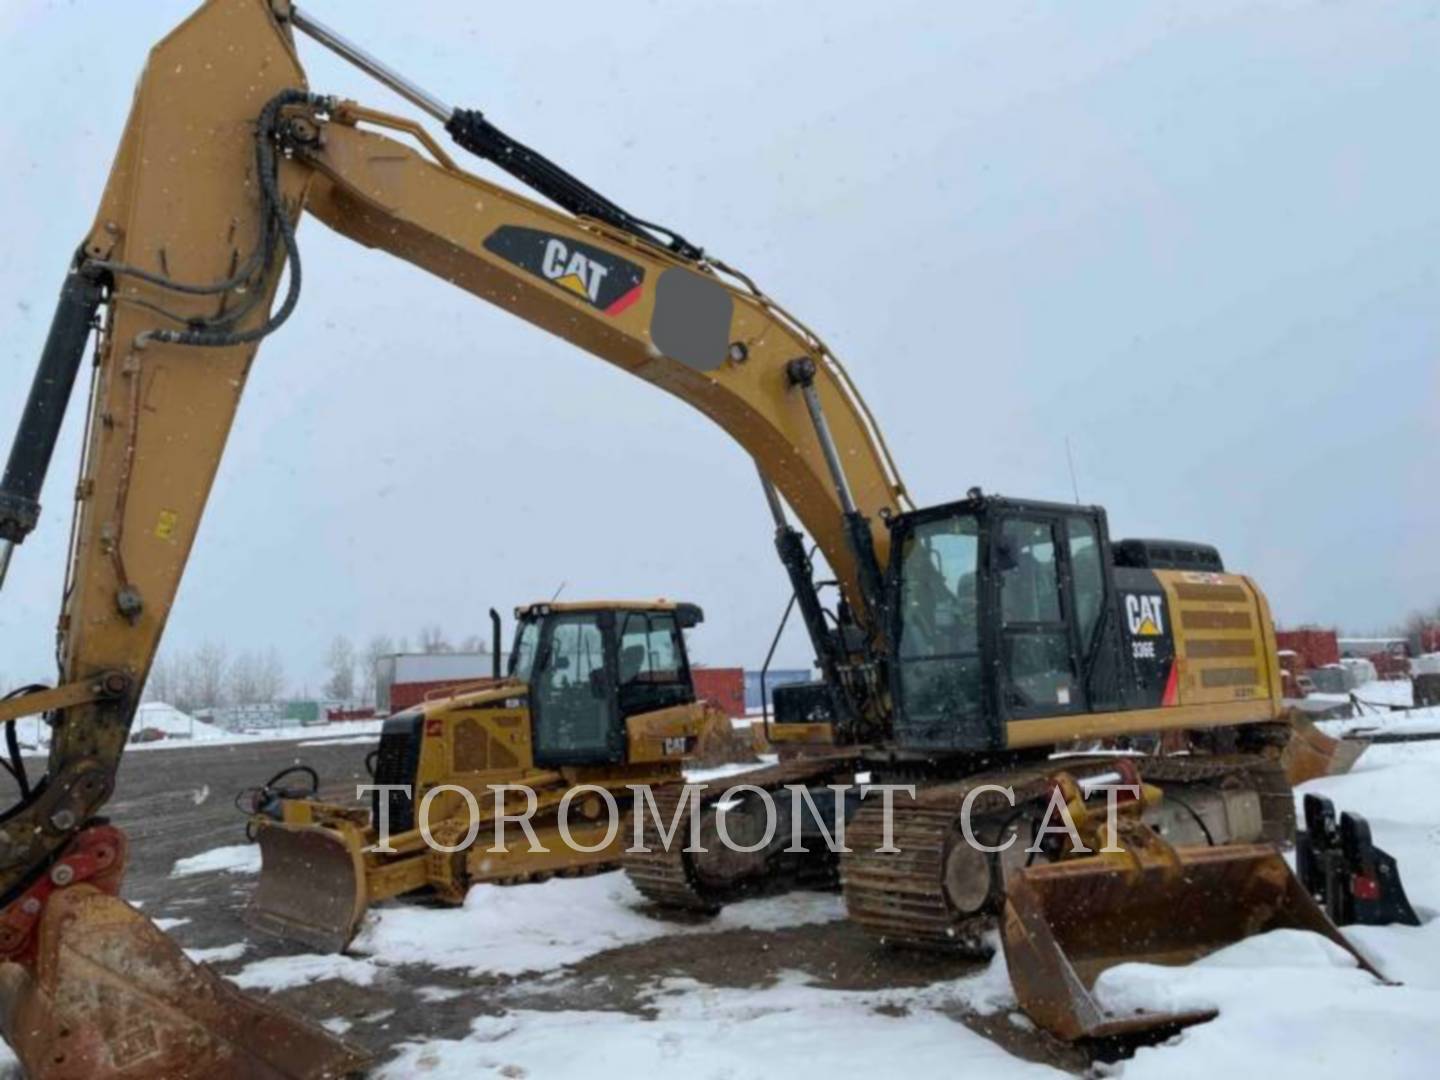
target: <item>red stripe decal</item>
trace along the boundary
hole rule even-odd
[[[1178,704],[1178,670],[1179,662],[1177,658],[1172,660],[1167,680],[1162,697],[1162,708]]]
[[[643,289],[643,285],[637,285],[612,303],[609,307],[604,310],[607,315],[614,316],[622,312],[635,303],[639,298]]]

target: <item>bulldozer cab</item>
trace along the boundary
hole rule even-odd
[[[651,604],[546,604],[517,609],[518,626],[508,674],[529,686],[534,763],[544,767],[621,762],[626,754],[626,722],[627,718],[696,701],[682,630],[699,624],[704,616],[696,605],[658,602]]]

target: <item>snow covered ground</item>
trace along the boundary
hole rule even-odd
[[[204,873],[225,872],[235,874],[251,874],[259,872],[261,865],[260,847],[255,844],[239,844],[212,849],[198,855],[178,860],[171,871],[171,877],[183,877]]]
[[[346,721],[317,726],[282,726],[243,731],[229,731],[197,719],[168,704],[148,701],[138,707],[132,730],[136,734],[150,728],[162,732],[166,737],[155,741],[130,743],[126,752],[167,750],[193,746],[214,747],[272,741],[302,741],[303,746],[361,743],[373,741],[380,732],[383,720]],[[48,748],[49,729],[38,718],[21,721],[18,733],[27,752],[39,752]]]
[[[1215,1008],[1220,1016],[1117,1064],[1096,1066],[1097,1074],[1137,1080],[1224,1076],[1432,1078],[1440,1057],[1440,833],[1440,810],[1428,798],[1440,788],[1440,742],[1372,746],[1349,775],[1314,781],[1296,794],[1317,791],[1370,818],[1376,841],[1399,859],[1406,888],[1425,926],[1350,929],[1349,938],[1395,985],[1384,985],[1356,967],[1349,955],[1314,935],[1284,930],[1249,939],[1183,969],[1131,963],[1105,973],[1095,992],[1114,1011]],[[1065,1074],[1021,1059],[953,1018],[957,1011],[991,1016],[1025,1030],[999,956],[981,973],[912,987],[859,991],[834,989],[789,970],[769,984],[741,989],[655,974],[641,1010],[549,1010],[518,1006],[475,1019],[465,1037],[406,1042],[378,1072],[382,1077],[562,1076],[622,1077],[663,1069],[682,1076],[740,1078],[781,1075],[890,1076],[902,1061],[907,1072],[939,1076],[966,1072],[1000,1078]],[[372,912],[349,957],[283,956],[251,963],[233,978],[244,987],[275,989],[336,977],[367,987],[391,979],[424,982],[423,970],[439,969],[480,977],[534,973],[545,980],[594,954],[668,937],[824,923],[844,917],[838,896],[801,894],[737,904],[711,923],[689,924],[654,920],[623,876],[607,875],[515,888],[477,886],[459,910],[392,904]]]
[[[512,1010],[501,1016],[476,1019],[467,1038],[409,1044],[377,1073],[388,1080],[422,1077],[626,1077],[663,1075],[689,1078],[828,1077],[950,1076],[1019,1077],[1065,1076],[1045,1066],[1021,1062],[980,1035],[919,1003],[925,993],[847,992],[818,989],[796,974],[762,989],[715,988],[687,980],[658,978],[650,997],[653,1019],[621,1012]]]
[[[1391,706],[1408,708],[1413,705],[1412,684],[1409,680],[1373,680],[1357,686],[1352,693],[1361,704],[1362,709],[1368,705],[1383,710]],[[1351,694],[1316,693],[1308,696],[1313,700],[1343,703],[1351,700]]]
[[[380,1077],[632,1077],[638,1070],[732,1080],[780,1075],[880,1076],[968,1074],[999,1078],[1067,1075],[1050,1066],[1022,1060],[1005,1048],[1037,1039],[1015,1002],[1001,957],[962,978],[941,967],[914,986],[885,979],[839,990],[814,968],[796,970],[787,955],[749,981],[670,967],[663,958],[713,943],[722,966],[727,948],[767,949],[767,931],[809,926],[812,935],[843,917],[843,903],[834,895],[803,893],[736,904],[712,922],[655,920],[623,876],[612,874],[513,888],[478,886],[460,909],[441,909],[400,902],[376,908],[348,956],[274,955],[265,943],[196,935],[195,959],[220,964],[247,990],[296,993],[328,982],[364,996],[365,1009],[432,993],[438,1003],[484,989],[486,1017],[464,1013],[442,1038],[411,1033],[376,1070]],[[1220,1016],[1115,1065],[1095,1065],[1091,1074],[1138,1080],[1223,1076],[1434,1077],[1440,1050],[1440,810],[1428,797],[1440,788],[1440,741],[1370,746],[1351,773],[1305,786],[1369,817],[1377,843],[1398,857],[1409,897],[1426,921],[1422,927],[1350,928],[1348,938],[1397,985],[1383,985],[1355,967],[1348,956],[1315,936],[1285,930],[1249,939],[1181,970],[1131,963],[1105,973],[1095,992],[1114,1011],[1216,1008]],[[605,953],[635,961],[634,948],[644,948],[639,1005],[603,994],[568,998],[544,989],[611,977]],[[231,844],[174,863],[174,878],[211,874],[241,883],[259,867],[256,847]],[[1334,724],[1440,728],[1440,708],[1373,716]],[[337,1031],[364,1022],[358,1010],[313,1014]],[[841,964],[863,970],[874,957],[861,943],[838,952]],[[956,1017],[983,1016],[985,1031],[1012,1034],[997,1042]],[[174,923],[182,938],[205,921],[188,908],[189,924]]]
[[[382,962],[396,958],[479,974],[512,974],[553,970],[607,950],[672,935],[743,929],[767,930],[843,919],[843,901],[834,894],[797,893],[731,905],[714,919],[691,925],[658,920],[642,911],[643,900],[623,874],[608,874],[589,878],[561,879],[518,888],[482,884],[472,888],[462,909],[437,909],[408,905],[384,906],[373,913],[351,949]]]

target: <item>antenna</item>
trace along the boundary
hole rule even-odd
[[[561,594],[569,582],[562,580],[552,596],[550,602],[554,603]]]
[[[1078,482],[1076,476],[1076,472],[1071,447],[1070,439],[1067,433],[1065,440],[1065,448],[1070,477],[1072,484],[1072,490],[1075,503],[1079,505],[1081,502],[1078,489]]]

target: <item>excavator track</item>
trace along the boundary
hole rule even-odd
[[[995,926],[1004,898],[992,896],[981,912],[958,913],[945,891],[945,866],[952,844],[964,842],[957,826],[966,795],[984,783],[1014,787],[1017,808],[1047,795],[1049,777],[1061,768],[1079,777],[1107,771],[1113,757],[1075,757],[1018,769],[994,770],[954,782],[920,787],[914,800],[896,799],[892,819],[892,844],[899,852],[880,852],[884,838],[883,807],[864,807],[848,827],[847,844],[851,850],[841,856],[841,879],[849,917],[876,938],[893,945],[975,954],[988,952],[982,937]],[[1223,781],[1234,776],[1256,789],[1261,797],[1262,842],[1280,844],[1293,840],[1295,821],[1293,800],[1282,767],[1272,758],[1248,755],[1135,759],[1143,780],[1157,785]],[[998,791],[979,794],[971,810],[977,836],[991,843],[1010,819],[1021,816]]]
[[[643,851],[626,851],[621,865],[629,879],[646,899],[664,908],[714,915],[727,903],[741,896],[745,890],[703,880],[690,856],[683,849],[690,844],[692,806],[686,791],[700,787],[699,805],[702,815],[715,804],[727,790],[737,785],[750,785],[768,792],[782,789],[788,785],[818,783],[859,766],[862,756],[853,750],[842,753],[810,756],[696,784],[676,783],[653,788],[657,816],[643,815],[641,836]],[[661,833],[660,822],[670,823],[680,813],[668,845]],[[778,883],[772,879],[766,883],[774,888]]]

